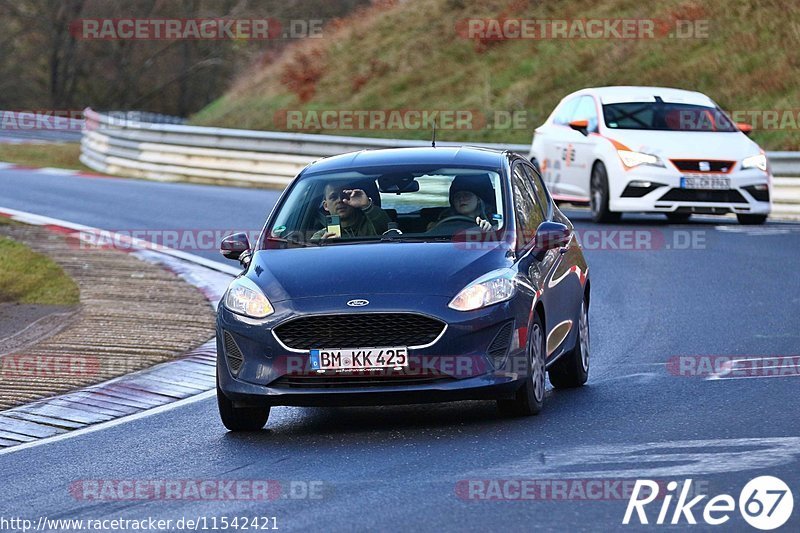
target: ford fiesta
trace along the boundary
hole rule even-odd
[[[545,372],[555,387],[576,387],[586,382],[589,368],[589,271],[569,220],[557,209],[530,161],[515,154],[474,148],[412,148],[358,152],[324,159],[306,167],[281,196],[256,243],[249,243],[245,234],[227,236],[220,245],[223,256],[240,262],[245,270],[231,283],[219,305],[217,320],[217,398],[222,421],[230,431],[257,430],[266,424],[272,406],[372,405],[477,399],[495,399],[502,414],[537,415],[545,397]]]
[[[694,214],[718,214],[735,213],[741,224],[762,224],[771,210],[771,175],[764,151],[746,135],[752,130],[748,124],[736,124],[707,96],[697,92],[659,87],[601,87],[581,90],[565,97],[542,126],[535,130],[530,156],[539,166],[547,184],[557,200],[590,204],[593,218],[596,222],[615,222],[625,212],[664,213],[671,222],[685,222]]]

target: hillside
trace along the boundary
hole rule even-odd
[[[736,119],[750,122],[755,128],[753,138],[769,149],[800,149],[799,101],[800,73],[800,29],[800,5],[792,1],[668,0],[650,4],[636,0],[553,0],[549,2],[478,0],[410,0],[402,2],[381,2],[327,26],[322,39],[307,39],[289,47],[275,62],[252,68],[235,81],[230,91],[193,117],[194,124],[269,130],[286,129],[286,116],[301,116],[304,132],[406,138],[429,138],[429,130],[423,127],[355,129],[314,127],[320,111],[334,111],[339,119],[357,110],[448,110],[474,113],[470,117],[484,117],[489,128],[476,118],[467,129],[442,130],[440,139],[528,143],[532,132],[564,94],[583,87],[605,85],[662,85],[704,91],[727,110],[737,111]],[[615,38],[491,39],[489,34],[467,39],[467,18],[565,20],[569,23],[597,19],[636,19],[655,22],[655,38],[625,39]],[[670,37],[676,27],[694,28],[699,37]],[[497,120],[516,112],[519,127],[507,127]]]

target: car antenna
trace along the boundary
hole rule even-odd
[[[432,147],[435,148],[436,144],[436,122],[437,121],[433,120],[433,128],[432,143]]]

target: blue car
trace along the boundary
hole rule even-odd
[[[240,262],[245,270],[230,284],[217,310],[217,397],[222,423],[232,431],[258,430],[266,424],[272,406],[378,405],[480,399],[495,400],[502,414],[515,416],[538,415],[545,397],[545,372],[554,387],[578,387],[587,381],[589,365],[589,320],[590,284],[588,268],[569,219],[557,208],[531,162],[515,153],[475,148],[428,148],[363,151],[323,159],[304,168],[282,195],[255,244],[244,234],[229,235],[220,245],[223,256]]]

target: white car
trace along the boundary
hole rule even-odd
[[[762,224],[771,210],[772,178],[764,150],[746,136],[752,130],[748,124],[736,124],[708,97],[698,92],[658,87],[603,87],[584,89],[566,96],[534,134],[530,157],[538,166],[554,198],[560,201],[590,205],[593,219],[598,222],[612,222],[618,220],[622,212],[663,212],[673,222],[687,221],[692,214],[716,214],[735,213],[741,224]]]

